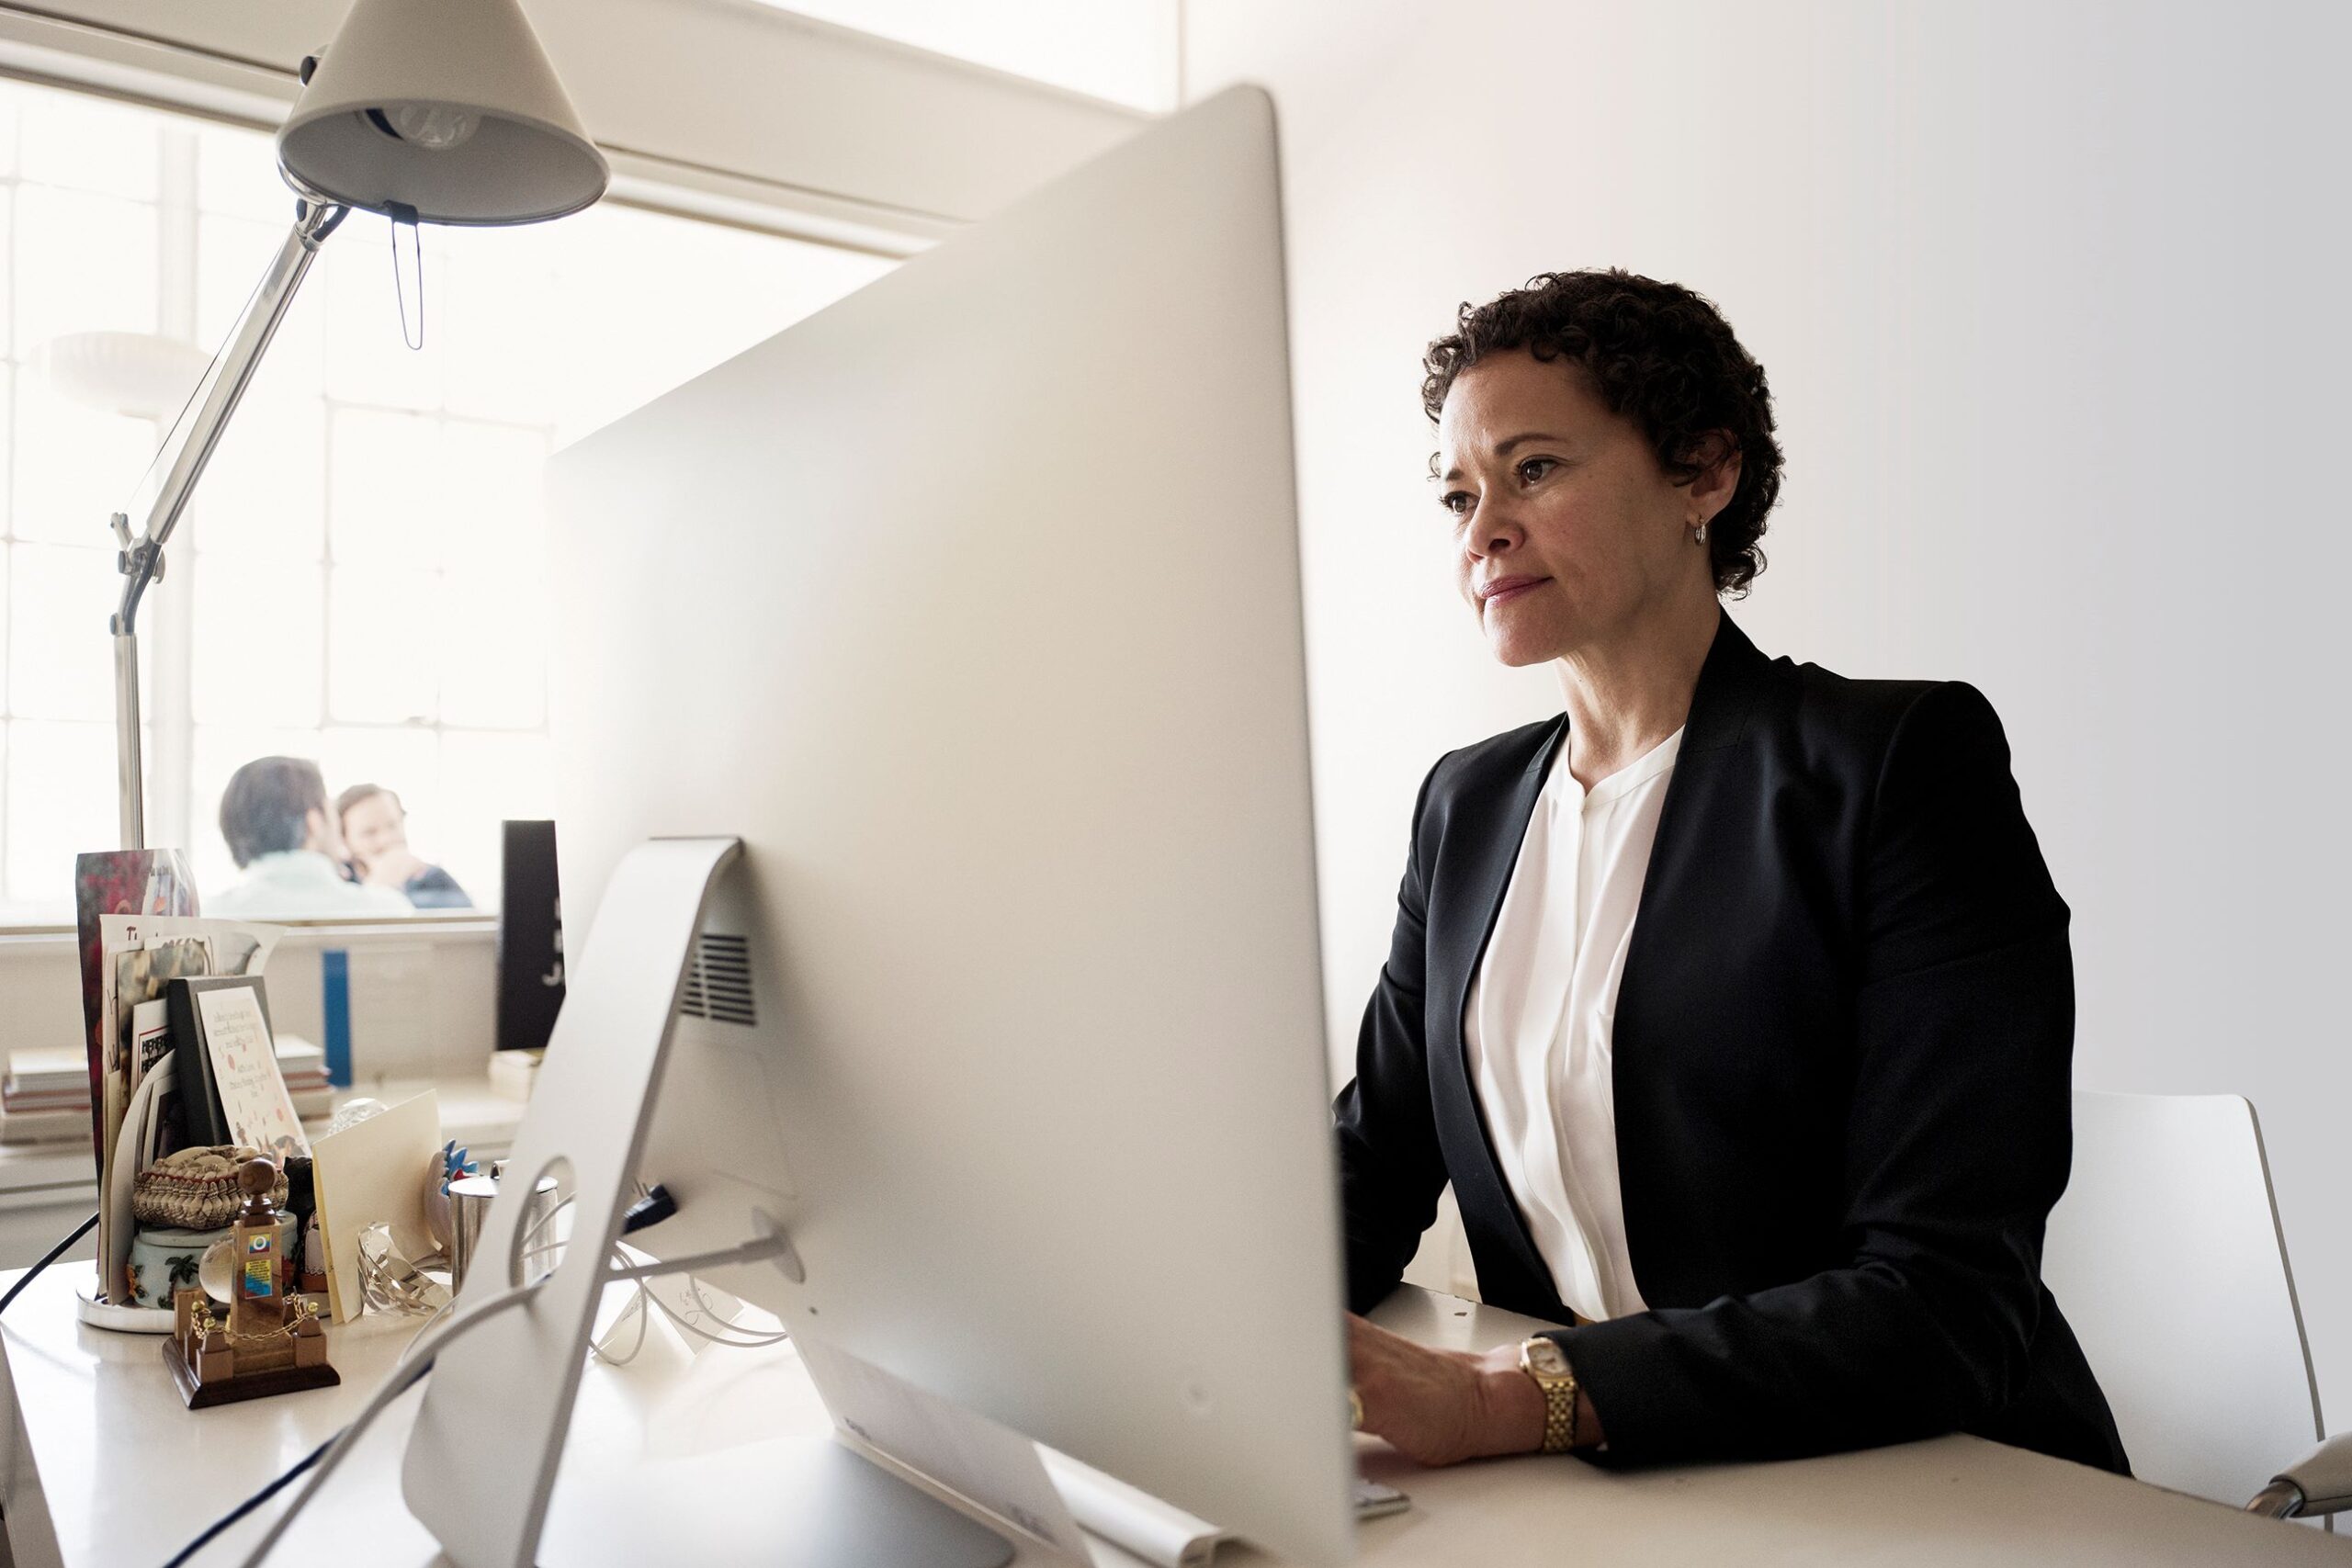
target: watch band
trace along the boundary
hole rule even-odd
[[[1566,1452],[1575,1448],[1577,1441],[1578,1392],[1576,1378],[1571,1372],[1562,1380],[1541,1380],[1546,1402],[1545,1426],[1542,1451],[1547,1453]]]
[[[1521,1369],[1536,1382],[1545,1399],[1545,1423],[1540,1451],[1547,1454],[1569,1451],[1577,1446],[1578,1417],[1578,1383],[1555,1342],[1538,1337],[1521,1344]]]

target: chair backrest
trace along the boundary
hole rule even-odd
[[[2074,1097],[2075,1147],[2071,1185],[2050,1217],[2042,1273],[2109,1399],[2135,1474],[2160,1486],[2240,1506],[2322,1435],[2318,1398],[2254,1108],[2237,1096],[2155,1096],[2077,1090]]]

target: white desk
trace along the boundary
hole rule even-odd
[[[1362,1562],[1389,1565],[1840,1563],[1963,1565],[2352,1564],[2352,1540],[2248,1516],[2052,1460],[1962,1437],[1803,1462],[1611,1474],[1569,1460],[1530,1458],[1427,1472],[1363,1438],[1365,1469],[1411,1493],[1414,1510],[1363,1529]],[[154,1568],[212,1519],[319,1442],[353,1412],[409,1337],[411,1321],[368,1317],[332,1337],[343,1387],[189,1413],[181,1407],[152,1339],[103,1335],[74,1323],[66,1275],[42,1277],[0,1320],[7,1420],[0,1426],[0,1505],[19,1568]],[[695,1359],[664,1340],[626,1369],[590,1367],[540,1557],[549,1567],[627,1562],[775,1563],[781,1521],[761,1519],[758,1478],[764,1444],[823,1438],[827,1420],[790,1348],[707,1351]],[[420,1568],[437,1560],[433,1542],[399,1500],[398,1465],[414,1396],[390,1413],[300,1522],[277,1561],[348,1568]],[[1514,1323],[1450,1299],[1404,1292],[1378,1314],[1391,1326],[1429,1342],[1470,1346],[1516,1337]],[[251,1524],[211,1547],[201,1564],[230,1564],[254,1530]],[[611,1512],[623,1492],[654,1495],[647,1510]],[[1235,1548],[1218,1561],[1260,1565],[1269,1559]],[[1042,1568],[1046,1554],[1028,1551],[1023,1568]]]

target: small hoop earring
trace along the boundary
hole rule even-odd
[[[1694,530],[1693,538],[1695,544],[1703,547],[1708,541],[1708,523],[1704,520],[1701,520]]]

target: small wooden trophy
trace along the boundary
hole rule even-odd
[[[278,1171],[271,1160],[256,1157],[239,1168],[239,1187],[244,1197],[232,1229],[232,1276],[226,1322],[221,1320],[200,1288],[184,1288],[175,1292],[175,1328],[163,1351],[189,1409],[339,1383],[339,1375],[327,1364],[325,1335],[311,1303],[288,1291],[279,1212],[270,1196]]]

